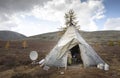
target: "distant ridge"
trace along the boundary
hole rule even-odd
[[[10,31],[0,31],[0,40],[5,40],[3,41],[12,40],[18,40],[26,38],[26,36],[16,32]]]
[[[93,31],[93,32],[79,31],[79,32],[84,39],[89,42],[99,42],[114,41],[118,41],[119,40],[120,42],[120,31],[116,31],[111,30],[107,31]],[[45,34],[36,35],[28,37],[28,39],[36,40],[37,38],[37,40],[50,41],[58,41],[59,39],[62,35],[60,37],[59,32],[58,30],[58,32],[44,33]]]

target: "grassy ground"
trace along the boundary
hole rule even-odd
[[[84,68],[80,66],[70,67],[66,70],[63,68],[58,69],[53,67],[50,68],[50,70],[46,71],[42,69],[39,65],[31,65],[31,60],[29,58],[29,53],[34,50],[38,51],[39,56],[38,60],[40,60],[46,56],[46,55],[50,50],[56,43],[57,42],[53,42],[33,41],[28,41],[29,47],[25,49],[22,48],[20,42],[16,42],[12,42],[11,47],[8,49],[6,49],[4,48],[5,42],[0,43],[0,78],[120,78],[120,46],[116,44],[117,45],[103,44],[92,44],[92,46],[95,50],[102,58],[106,62],[110,65],[110,70],[108,71],[106,71],[91,67],[92,68]],[[19,43],[19,45],[17,44]]]

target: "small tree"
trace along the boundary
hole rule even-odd
[[[66,12],[64,18],[65,16],[65,27],[61,28],[62,32],[60,32],[60,35],[64,34],[64,33],[69,26],[73,26],[78,29],[79,29],[80,26],[76,24],[78,24],[78,21],[76,21],[76,16],[73,10],[71,8],[67,14]]]
[[[10,42],[8,40],[5,46],[5,47],[7,50],[10,46]]]
[[[66,27],[73,26],[77,27],[78,21],[76,21],[76,16],[73,10],[71,8],[71,11],[70,9],[68,13],[65,13],[65,23]]]
[[[22,43],[22,46],[24,49],[28,47],[27,42],[25,39]]]

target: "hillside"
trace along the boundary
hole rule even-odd
[[[3,41],[12,40],[18,40],[26,38],[27,37],[19,33],[11,31],[0,31],[0,40],[5,40]]]
[[[89,43],[100,42],[101,43],[102,42],[103,43],[107,41],[116,41],[120,40],[120,31],[99,31],[89,32],[81,31],[79,32],[84,39]],[[59,39],[62,35],[59,35],[60,32],[54,32],[50,33],[47,33],[33,36],[32,36],[27,39],[31,39],[34,40],[34,39],[46,41],[50,40],[51,41],[58,41]]]
[[[81,36],[93,47],[96,52],[106,63],[110,65],[110,70],[108,71],[101,70],[93,67],[89,68],[85,68],[77,66],[69,67],[66,71],[64,68],[58,69],[54,67],[51,67],[50,70],[46,71],[42,69],[39,65],[32,65],[31,62],[32,62],[29,57],[29,53],[34,50],[38,52],[39,56],[40,57],[36,60],[38,61],[42,59],[47,55],[57,42],[59,39],[61,35],[59,35],[59,32],[55,32],[42,34],[25,38],[26,42],[27,42],[28,46],[27,48],[22,48],[22,44],[23,40],[14,41],[10,41],[10,47],[6,49],[4,45],[8,42],[6,41],[0,41],[0,78],[120,78],[120,35],[120,31],[102,31],[88,32],[80,31]],[[64,72],[64,74],[61,74],[61,72]]]

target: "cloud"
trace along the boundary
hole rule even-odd
[[[24,34],[28,36],[37,34],[41,33],[50,32],[58,30],[57,28],[61,27],[59,26],[64,26],[64,15],[69,9],[73,9],[75,11],[78,22],[79,20],[79,25],[81,25],[81,30],[91,31],[96,30],[98,29],[96,24],[95,21],[96,20],[100,20],[98,19],[104,18],[104,9],[103,0],[83,0],[85,1],[77,0],[0,0],[0,29],[3,30],[11,30],[19,32]],[[44,32],[43,30],[44,28]],[[37,21],[39,22],[36,22]]]
[[[17,26],[18,22],[19,19],[15,16],[14,15],[10,17],[10,16],[6,14],[2,16],[0,16],[1,17],[0,20],[0,30],[10,30],[14,27]]]
[[[105,22],[103,30],[120,30],[120,18],[109,18],[109,20],[108,18],[106,22]]]
[[[32,10],[34,6],[38,5],[41,6],[47,1],[50,1],[48,0],[0,0],[0,30],[11,30],[13,28],[18,26],[18,19],[20,22],[20,18],[18,17],[23,16],[27,16],[30,11],[31,13],[31,9]]]
[[[0,0],[0,12],[3,12],[8,14],[11,13],[22,12],[26,11],[30,11],[33,7],[33,6],[37,5],[42,6],[44,3],[45,2],[50,0]]]
[[[26,17],[22,16],[21,15],[21,19],[19,16],[19,19],[15,19],[13,20],[17,22],[17,27],[14,27],[10,30],[15,31],[16,31],[25,35],[28,36],[39,34],[48,32],[52,32],[57,30],[59,26],[58,22],[54,22],[41,20],[33,17],[34,16],[24,16]]]
[[[100,19],[104,17],[104,7],[102,3],[102,0],[89,0],[82,2],[79,0],[53,0],[48,2],[47,2],[43,7],[35,6],[32,12],[32,13],[35,17],[40,18],[47,20],[56,21],[60,21],[62,26],[63,24],[64,26],[64,13],[68,12],[69,9],[73,9],[75,12],[79,21],[80,26],[81,24],[81,29],[84,30],[92,31],[93,30],[97,30],[97,27],[95,22],[93,21],[96,20]]]

